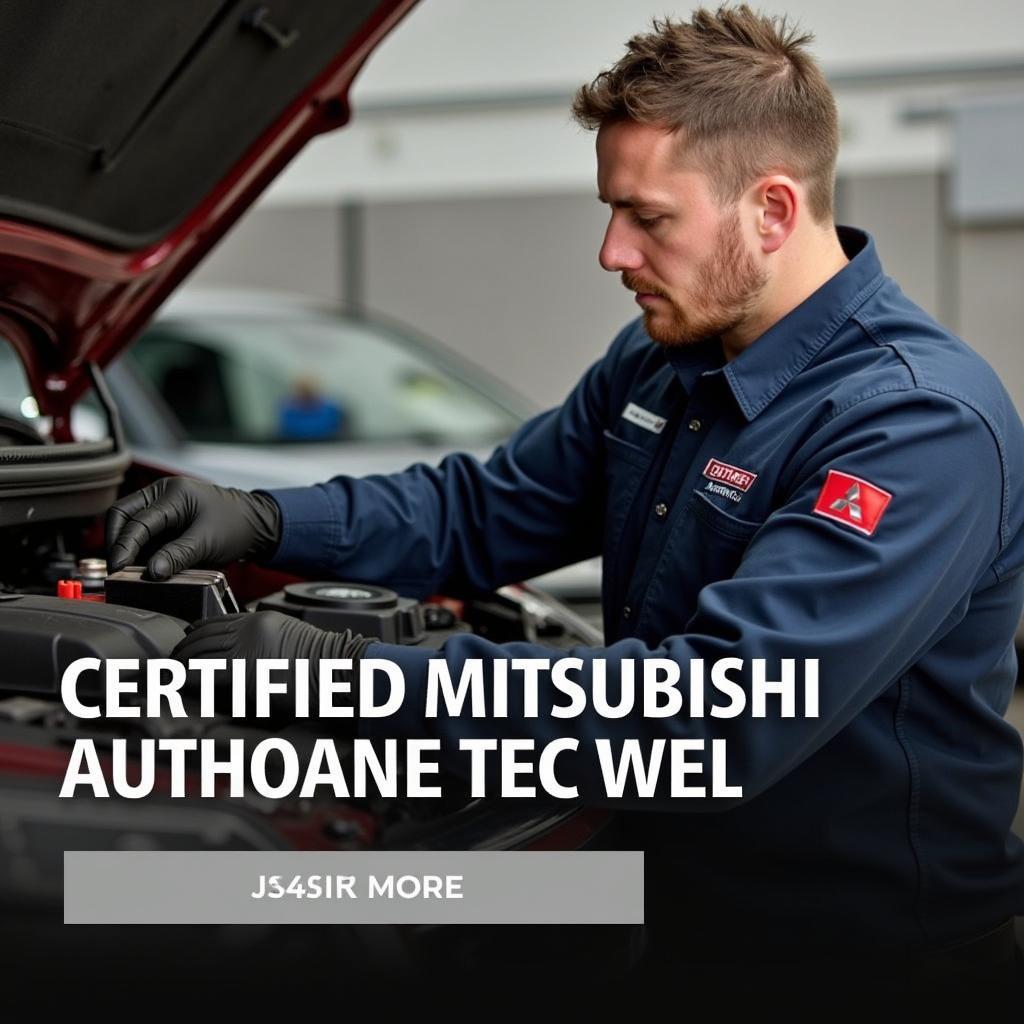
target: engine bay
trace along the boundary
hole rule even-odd
[[[59,822],[61,848],[97,848],[122,842],[127,831],[139,838],[138,807],[121,800],[58,803],[57,794],[74,740],[88,735],[109,752],[115,739],[137,744],[142,740],[181,737],[213,740],[225,749],[233,738],[255,743],[270,735],[286,736],[299,750],[310,749],[324,724],[313,721],[241,721],[226,714],[208,718],[75,718],[62,704],[60,684],[65,668],[78,658],[146,660],[168,657],[190,622],[213,615],[269,608],[304,619],[323,629],[352,630],[396,642],[439,648],[454,633],[473,631],[497,641],[540,638],[555,647],[594,641],[593,628],[558,603],[522,586],[474,600],[417,602],[382,587],[364,583],[291,581],[267,594],[237,601],[228,576],[215,570],[191,570],[160,583],[145,581],[138,567],[107,575],[101,552],[87,545],[98,524],[62,522],[16,530],[18,557],[6,561],[0,599],[0,765],[0,801],[7,810],[0,846],[0,863],[20,859],[37,876],[29,889],[41,897],[57,898],[60,886],[51,856],[17,857],[18,848]],[[560,807],[539,808],[470,799],[462,780],[446,779],[444,799],[422,801],[374,796],[270,801],[256,796],[174,804],[158,791],[146,804],[161,801],[160,836],[141,827],[154,847],[358,849],[417,846],[463,848],[500,843],[519,845],[546,834],[573,813]],[[251,587],[256,567],[243,567],[241,586]],[[337,741],[343,759],[352,757],[351,742]],[[212,816],[221,822],[217,828],[199,827]]]
[[[441,799],[408,798],[399,784],[392,796],[368,789],[340,799],[328,791],[272,799],[248,790],[232,797],[227,786],[202,800],[198,770],[186,771],[184,799],[173,797],[169,758],[157,752],[153,786],[144,799],[59,796],[77,741],[87,739],[97,750],[105,774],[112,775],[118,758],[127,777],[139,778],[144,741],[208,740],[219,759],[239,739],[250,749],[272,736],[284,738],[305,757],[326,731],[317,718],[240,720],[232,715],[80,718],[70,713],[61,696],[61,679],[68,665],[80,658],[139,663],[168,658],[191,623],[216,615],[271,609],[328,630],[349,630],[395,643],[438,649],[456,633],[472,632],[496,642],[539,641],[556,649],[600,642],[600,632],[573,611],[529,585],[508,586],[493,594],[415,601],[369,581],[299,580],[244,563],[225,569],[192,569],[161,583],[145,580],[138,566],[109,574],[104,559],[103,515],[115,499],[164,475],[159,469],[131,462],[99,371],[92,374],[110,428],[107,441],[82,443],[38,436],[13,423],[0,437],[0,525],[4,554],[0,567],[0,905],[3,911],[0,944],[12,950],[83,957],[82,941],[58,927],[63,897],[63,853],[67,850],[198,850],[573,849],[602,842],[611,819],[607,812],[547,802],[471,798],[466,781],[445,774]],[[339,951],[366,964],[389,961],[412,956],[423,930],[409,926],[367,937],[359,928],[332,929],[330,939],[294,939],[297,958],[333,958]],[[194,928],[191,941],[219,962],[277,962],[273,934],[247,930],[243,939]],[[432,954],[476,959],[496,937],[477,932],[446,945],[433,928],[428,946]],[[117,945],[116,932],[91,929],[88,954],[102,960]],[[332,737],[345,774],[357,772],[355,740]],[[139,947],[139,963],[169,948],[163,932]]]

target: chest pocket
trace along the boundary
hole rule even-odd
[[[667,636],[682,633],[696,610],[698,596],[704,587],[734,575],[752,539],[762,524],[741,519],[717,507],[699,492],[694,492],[686,504],[661,555],[645,592],[640,615],[629,633],[649,643],[658,643]]]
[[[606,566],[614,564],[614,554],[617,550],[626,520],[654,458],[654,452],[617,436],[605,429],[604,434],[606,453],[606,481],[604,551]]]
[[[721,509],[700,492],[695,492],[690,499],[688,510],[691,521],[688,526],[692,532],[692,543],[688,549],[692,554],[691,572],[696,588],[694,604],[698,590],[711,583],[729,578],[735,573],[750,542],[762,523],[741,519]]]

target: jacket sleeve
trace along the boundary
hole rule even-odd
[[[607,355],[590,368],[561,407],[529,420],[483,464],[466,453],[451,454],[437,467],[417,463],[400,473],[359,478],[340,476],[312,487],[268,490],[282,512],[282,539],[270,565],[302,574],[380,583],[409,596],[424,597],[441,590],[454,595],[484,592],[599,554],[602,534],[600,490],[603,485],[603,436],[620,353],[631,332],[628,326],[616,339]]]
[[[663,657],[679,663],[684,701],[691,660],[741,659],[744,668],[731,676],[749,695],[752,659],[765,659],[766,679],[779,679],[781,659],[819,659],[819,716],[783,718],[776,714],[752,719],[750,709],[734,718],[690,716],[685,702],[681,715],[669,719],[643,718],[640,701],[628,717],[609,720],[596,715],[591,702],[578,718],[554,718],[548,709],[567,700],[545,673],[540,681],[539,717],[526,716],[521,693],[510,696],[507,718],[424,717],[424,697],[430,652],[410,647],[374,644],[366,655],[396,661],[406,677],[406,700],[395,718],[361,722],[365,736],[407,735],[440,737],[455,772],[469,764],[452,756],[461,737],[533,738],[538,746],[563,735],[578,739],[581,747],[571,762],[560,755],[560,781],[577,785],[584,802],[608,804],[593,743],[601,736],[618,745],[630,737],[646,748],[655,738],[704,740],[706,767],[710,765],[711,740],[727,740],[729,784],[743,786],[742,800],[671,799],[663,786],[653,798],[617,800],[617,804],[676,811],[722,809],[763,792],[830,740],[964,616],[971,593],[988,576],[996,582],[1004,519],[1004,476],[1000,448],[983,419],[972,409],[945,395],[916,391],[867,399],[820,428],[792,458],[784,490],[773,512],[754,535],[734,576],[704,587],[685,630],[653,647],[631,638],[606,647],[561,652],[521,643],[497,646],[473,635],[451,639],[440,653],[457,681],[467,659],[482,659],[490,671],[496,659],[577,657],[583,662],[575,677],[590,694],[597,660],[604,660],[610,701],[618,698],[624,661]],[[855,476],[891,493],[891,500],[872,536],[813,511],[830,469]],[[708,686],[707,705],[726,702]]]

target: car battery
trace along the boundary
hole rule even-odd
[[[240,609],[223,573],[213,570],[189,569],[174,575],[163,581],[144,580],[142,567],[133,566],[107,576],[105,582],[106,603],[157,612],[192,622],[218,615],[237,613]]]

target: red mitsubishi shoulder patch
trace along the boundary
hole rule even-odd
[[[892,497],[890,493],[860,478],[831,469],[813,508],[814,513],[841,522],[868,536],[874,533]]]

